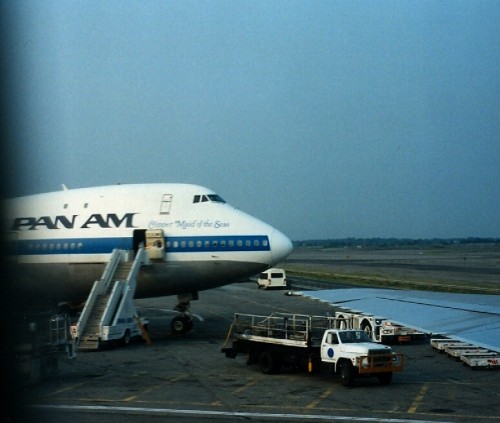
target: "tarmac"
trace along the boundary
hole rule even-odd
[[[384,387],[374,378],[357,380],[353,388],[342,387],[338,376],[326,371],[311,375],[291,369],[276,375],[263,375],[257,366],[247,366],[245,357],[228,358],[221,352],[235,313],[270,314],[277,311],[282,312],[319,315],[335,311],[333,307],[312,299],[285,295],[286,290],[259,290],[255,282],[244,282],[200,293],[200,300],[192,302],[191,310],[196,317],[193,331],[183,336],[171,335],[170,320],[176,314],[171,311],[176,302],[173,296],[136,301],[143,315],[149,318],[150,346],[140,339],[127,346],[110,346],[98,352],[80,352],[72,363],[61,359],[58,372],[33,385],[24,386],[20,402],[26,421],[75,423],[94,421],[118,422],[139,421],[193,421],[216,420],[220,422],[254,421],[259,422],[293,421],[434,422],[500,422],[500,402],[499,398],[500,372],[493,370],[473,370],[443,354],[433,351],[428,341],[416,344],[395,345],[392,349],[405,354],[405,371],[395,374],[392,383]]]

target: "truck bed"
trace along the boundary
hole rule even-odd
[[[298,347],[319,347],[323,334],[325,330],[334,327],[336,318],[328,316],[310,316],[294,314],[274,313],[270,316],[263,316],[244,314],[236,314],[231,329],[234,338],[244,340],[271,344],[284,345]]]

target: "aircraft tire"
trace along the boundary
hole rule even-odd
[[[177,316],[171,320],[171,328],[173,333],[179,335],[185,334],[186,333],[192,330],[193,326],[193,320],[190,318],[186,316]]]

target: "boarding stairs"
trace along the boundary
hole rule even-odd
[[[109,333],[111,328],[121,322],[130,321],[137,318],[133,303],[136,287],[136,278],[141,266],[149,263],[149,259],[142,245],[138,250],[133,261],[129,260],[132,252],[118,249],[113,251],[100,280],[95,281],[75,328],[72,333],[76,341],[78,350],[97,350],[101,345],[104,332]]]

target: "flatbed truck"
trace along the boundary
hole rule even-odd
[[[390,384],[394,372],[403,370],[404,358],[402,354],[393,352],[389,346],[373,343],[363,330],[339,329],[340,323],[334,316],[316,316],[282,313],[274,313],[269,316],[236,313],[222,350],[229,359],[241,354],[247,355],[247,364],[258,364],[262,372],[266,374],[278,373],[284,365],[304,369],[309,373],[313,373],[324,367],[328,367],[340,376],[343,386],[351,386],[357,377],[376,376],[382,384]],[[225,347],[230,340],[231,346]]]

